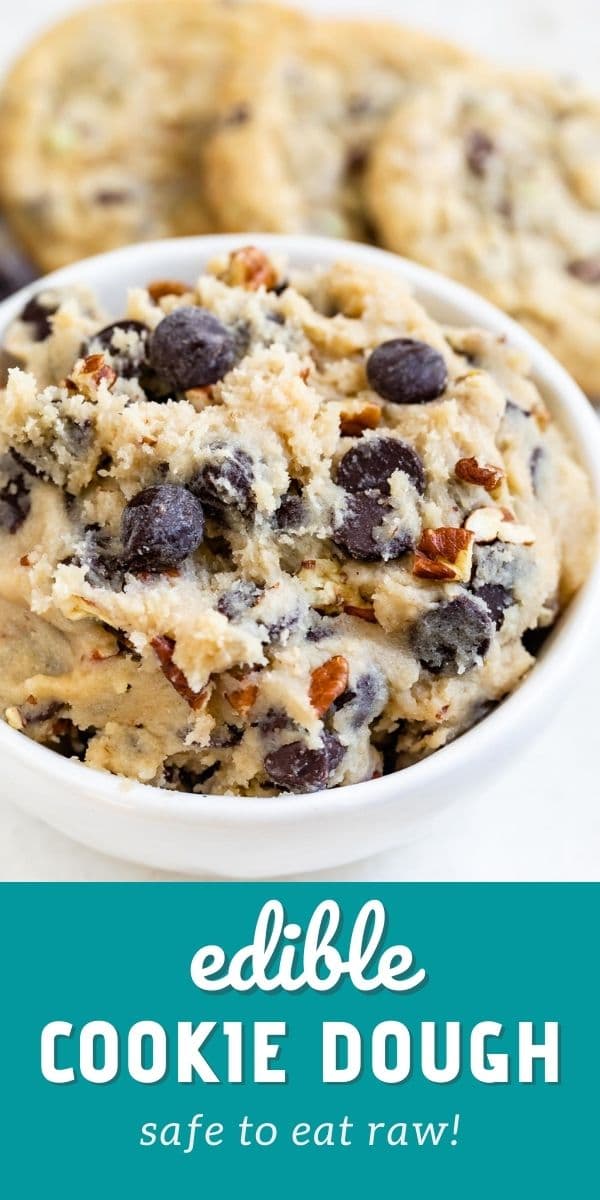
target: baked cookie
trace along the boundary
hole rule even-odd
[[[587,573],[596,543],[596,513],[588,482],[528,375],[528,364],[502,340],[482,331],[445,330],[432,320],[394,276],[345,264],[298,275],[247,246],[218,262],[193,286],[161,283],[130,291],[127,313],[103,313],[88,293],[45,291],[32,298],[6,335],[6,350],[22,366],[12,371],[0,407],[0,712],[14,729],[94,767],[183,791],[264,795],[315,790],[365,780],[423,758],[470,727],[515,687],[533,665],[536,648]]]
[[[201,145],[211,121],[222,73],[229,61],[243,52],[251,57],[253,41],[259,35],[277,46],[278,30],[303,24],[301,17],[272,6],[224,0],[123,0],[83,10],[56,26],[30,47],[9,74],[0,107],[0,193],[15,233],[41,268],[48,270],[76,259],[135,241],[174,235],[201,234],[212,229],[212,218],[207,214],[200,164]]]
[[[383,242],[392,249],[424,263],[471,286],[511,314],[551,349],[592,397],[600,397],[600,102],[576,89],[539,77],[469,70],[414,90],[401,104],[381,134],[372,153],[366,186],[371,214]]]
[[[385,118],[413,82],[436,75],[441,69],[466,62],[466,54],[450,44],[394,24],[372,22],[312,21],[282,48],[264,41],[254,58],[246,54],[235,60],[223,86],[221,116],[215,136],[206,145],[207,190],[220,229],[231,231],[263,230],[296,233],[307,232],[365,240],[370,236],[363,203],[362,178],[372,142]]]
[[[35,279],[37,273],[33,267],[19,251],[0,217],[0,301]]]

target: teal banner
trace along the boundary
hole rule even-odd
[[[2,1123],[1,1190],[8,1197],[143,1197],[360,1195],[478,1197],[592,1195],[597,1188],[598,959],[596,943],[600,892],[595,885],[66,885],[3,885],[0,889],[2,940]]]

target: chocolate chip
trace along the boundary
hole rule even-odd
[[[95,587],[109,588],[115,591],[122,591],[124,587],[126,566],[115,550],[114,541],[111,536],[102,531],[99,526],[94,524],[86,527],[83,561],[88,582]]]
[[[265,714],[260,717],[256,724],[263,734],[270,735],[270,734],[294,727],[294,723],[286,712],[282,709],[270,708]]]
[[[297,629],[301,619],[301,614],[299,610],[295,610],[281,615],[278,619],[267,626],[268,640],[271,645],[282,644],[286,644],[289,639],[289,635]]]
[[[337,631],[337,619],[332,617],[328,617],[312,612],[310,618],[312,623],[306,633],[306,640],[314,643],[318,643],[334,635]]]
[[[67,416],[63,422],[63,440],[66,448],[73,457],[83,458],[90,448],[93,441],[94,429],[91,421],[87,419],[79,422]]]
[[[254,511],[255,503],[253,489],[254,473],[252,460],[246,452],[239,448],[215,447],[215,459],[206,463],[204,467],[194,476],[189,485],[191,491],[205,506],[207,514],[217,519],[229,508],[236,509],[246,515]]]
[[[329,773],[332,774],[340,764],[346,752],[346,748],[335,734],[325,731],[322,736],[323,743],[327,756],[328,761]]]
[[[139,321],[131,319],[122,319],[102,329],[87,340],[81,348],[80,355],[84,357],[91,353],[106,352],[110,354],[113,365],[118,374],[124,378],[131,378],[138,374],[145,361],[146,341],[149,330],[147,326]],[[140,342],[139,350],[134,353],[117,348],[115,344],[115,337],[120,331],[126,334],[135,333],[139,336]]]
[[[96,554],[90,551],[85,564],[87,581],[94,587],[107,588],[117,592],[122,591],[124,586],[126,566],[118,556],[100,552]]]
[[[401,531],[386,541],[383,529],[383,520],[390,511],[389,506],[383,506],[375,496],[347,493],[343,517],[333,533],[333,541],[345,551],[351,558],[366,561],[390,561],[399,557],[413,547],[413,539],[407,531]]]
[[[41,705],[35,704],[27,704],[21,705],[19,710],[21,719],[25,726],[40,725],[51,720],[59,714],[66,706],[61,702],[55,701],[51,701]]]
[[[493,632],[493,623],[484,605],[464,594],[452,600],[439,604],[425,613],[413,627],[410,638],[412,649],[422,666],[433,674],[459,674],[474,668],[488,650]]]
[[[217,748],[230,748],[241,741],[244,732],[243,728],[227,724],[214,730],[210,736],[210,746]]]
[[[390,494],[390,478],[397,469],[406,474],[421,495],[425,489],[425,474],[422,460],[412,447],[399,439],[384,437],[363,439],[345,454],[338,467],[336,482],[348,492],[356,493],[365,491],[374,492],[381,496]]]
[[[295,793],[310,793],[326,787],[329,777],[341,762],[345,751],[339,740],[333,734],[324,734],[322,748],[312,750],[301,741],[289,743],[268,754],[264,761],[265,770],[272,782],[283,789]]]
[[[264,591],[251,581],[240,580],[234,584],[232,588],[225,592],[220,596],[216,606],[218,611],[232,621],[240,619],[251,608],[257,603]]]
[[[336,710],[346,709],[344,716],[348,716],[351,728],[358,729],[373,720],[375,716],[379,714],[384,706],[387,698],[387,689],[382,675],[371,673],[362,674],[357,680],[352,690],[345,693],[335,702]]]
[[[574,260],[567,264],[567,269],[570,274],[581,282],[592,285],[600,283],[600,254],[595,254],[588,257]]]
[[[474,129],[467,133],[465,140],[465,156],[468,167],[473,174],[481,178],[487,173],[488,162],[490,158],[496,151],[496,145],[490,136],[482,130]]]
[[[282,498],[274,518],[277,527],[282,530],[296,529],[302,525],[306,518],[306,509],[302,497],[300,484],[292,479],[288,492]]]
[[[192,306],[184,306],[176,309],[161,321],[150,338],[149,347],[149,361],[153,370],[173,388],[178,391],[207,386],[223,378],[234,365],[237,357],[235,338],[227,328],[211,313],[203,308]]]
[[[15,473],[0,489],[0,528],[7,530],[9,534],[15,534],[21,527],[29,514],[31,507],[30,489],[24,475]]]
[[[172,485],[161,485],[148,488],[137,494],[127,505],[122,516],[121,533],[128,566],[132,569],[159,571],[178,565],[198,548],[203,538],[204,518],[201,506],[186,488]]]
[[[16,463],[31,477],[40,479],[45,482],[49,482],[49,478],[48,474],[39,468],[22,454],[12,446],[9,453]],[[29,446],[32,451],[33,447]]]
[[[367,376],[370,387],[385,400],[395,403],[408,404],[428,402],[437,398],[444,392],[447,382],[447,368],[443,356],[429,344],[409,338],[396,338],[383,343],[372,352],[367,362]]]
[[[501,584],[488,583],[476,588],[472,589],[474,595],[483,601],[497,630],[503,626],[506,610],[515,602],[512,592]]]
[[[522,636],[522,645],[533,658],[538,656],[552,631],[553,626],[546,626],[526,630]]]
[[[39,342],[46,341],[52,332],[52,324],[50,318],[58,310],[58,302],[49,298],[44,300],[43,293],[31,298],[26,304],[20,315],[20,320],[32,326],[31,335],[34,341]]]
[[[0,301],[31,282],[36,278],[36,273],[32,266],[17,253],[5,247],[0,254]]]

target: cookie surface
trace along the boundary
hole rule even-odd
[[[206,209],[200,160],[202,143],[211,120],[222,73],[230,58],[250,50],[258,31],[276,42],[277,29],[301,19],[271,6],[223,0],[124,0],[81,11],[53,28],[29,49],[13,68],[4,89],[0,112],[0,192],[15,233],[39,266],[49,270],[79,258],[138,240],[208,232],[212,224]]]
[[[22,367],[12,372],[0,406],[0,712],[14,729],[92,766],[182,791],[265,795],[311,791],[365,780],[423,758],[470,727],[507,694],[533,665],[529,638],[542,636],[586,575],[595,544],[595,508],[586,479],[528,375],[528,364],[503,341],[483,331],[445,330],[429,317],[395,276],[346,264],[298,274],[244,247],[183,290],[172,284],[130,290],[127,313],[104,313],[87,292],[42,293],[31,300],[6,335],[6,350]]]
[[[468,56],[452,45],[394,24],[335,21],[311,22],[282,48],[263,43],[254,58],[244,55],[235,62],[223,86],[220,124],[215,137],[207,143],[207,186],[221,230],[231,231],[263,230],[294,233],[307,232],[361,239],[370,237],[362,197],[362,175],[373,139],[385,117],[415,80],[430,77],[443,68],[465,62]]]
[[[600,104],[591,96],[542,78],[470,70],[423,87],[404,100],[379,137],[371,159],[366,186],[371,214],[384,245],[468,284],[507,311],[549,347],[593,398],[600,397]]]

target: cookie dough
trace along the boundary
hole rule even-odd
[[[423,86],[405,99],[379,137],[372,155],[366,184],[371,214],[385,245],[470,285],[510,313],[548,346],[594,399],[600,398],[600,103],[577,89],[542,78],[470,69]]]
[[[11,71],[0,101],[0,194],[13,229],[36,263],[45,270],[134,241],[211,231],[215,221],[207,211],[201,162],[202,144],[208,132],[220,90],[221,75],[230,61],[244,54],[252,58],[254,40],[266,38],[275,48],[280,31],[303,24],[301,17],[267,4],[248,4],[241,0],[123,0],[80,11],[51,29],[27,50]]]
[[[253,248],[243,246],[192,283],[162,280],[131,291],[124,315],[103,312],[87,292],[42,292],[30,300],[4,338],[13,366],[0,407],[0,707],[11,727],[92,767],[178,790],[249,795],[307,792],[375,777],[421,759],[469,728],[513,689],[534,664],[536,648],[585,577],[595,548],[596,514],[588,481],[533,383],[522,355],[486,331],[441,328],[395,277],[347,264],[298,274]]]
[[[379,22],[322,21],[309,23],[283,46],[265,40],[252,57],[245,54],[233,60],[223,83],[216,133],[206,144],[206,188],[219,229],[230,231],[264,230],[296,233],[305,232],[367,240],[372,236],[362,196],[363,173],[374,137],[396,103],[416,81],[436,76],[443,69],[467,62],[469,57],[455,46],[398,25]]]

